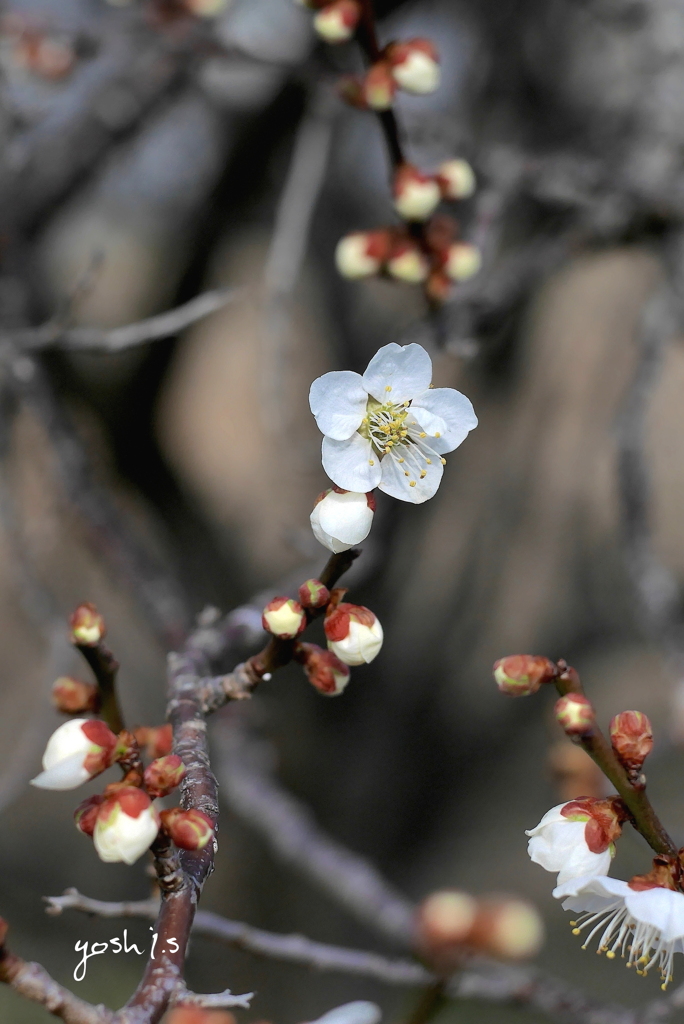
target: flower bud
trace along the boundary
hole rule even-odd
[[[444,266],[444,271],[451,280],[458,282],[464,281],[476,275],[481,268],[482,260],[480,250],[471,244],[463,242],[456,242],[449,246],[446,255]]]
[[[531,904],[518,899],[492,898],[479,901],[477,917],[468,940],[469,944],[490,955],[513,959],[522,959],[535,955],[541,946],[544,936],[543,923],[537,911]]]
[[[74,644],[84,646],[96,646],[106,634],[106,627],[103,618],[93,604],[87,602],[79,605],[70,617],[71,639]]]
[[[348,550],[365,539],[370,532],[376,506],[372,492],[367,493],[348,491],[334,487],[319,494],[310,517],[311,526],[315,537],[320,543],[334,553]]]
[[[419,944],[433,954],[443,952],[445,947],[461,944],[468,936],[474,924],[477,913],[477,901],[470,895],[457,891],[440,891],[430,895],[419,907],[417,923],[417,936]]]
[[[236,1017],[228,1011],[209,1009],[196,1006],[186,1006],[180,1005],[173,1008],[164,1018],[164,1024],[236,1024]]]
[[[173,733],[171,724],[167,724],[157,727],[140,727],[134,731],[134,736],[140,748],[144,748],[148,757],[155,759],[170,754],[173,748]]]
[[[99,774],[114,763],[116,757],[117,737],[101,720],[75,719],[65,723],[55,731],[48,742],[42,761],[44,771],[30,782],[38,788],[54,790],[66,790],[75,788]]]
[[[527,696],[536,692],[542,684],[551,680],[557,675],[557,669],[553,662],[543,656],[521,655],[513,655],[498,660],[494,666],[494,677],[500,691],[510,696]]]
[[[298,643],[295,655],[296,659],[302,663],[309,682],[321,693],[328,696],[340,695],[350,681],[350,668],[331,651],[324,650],[315,644],[307,643]]]
[[[335,253],[336,267],[342,276],[349,279],[359,279],[375,275],[380,271],[389,254],[391,243],[391,236],[389,231],[383,230],[364,232],[358,232],[345,236],[338,242]]]
[[[398,213],[405,219],[411,221],[424,221],[428,219],[440,202],[441,194],[439,186],[435,178],[421,173],[412,165],[404,164],[395,173],[393,186],[394,192],[394,206]]]
[[[326,42],[333,44],[345,42],[352,38],[360,18],[361,10],[357,0],[334,0],[318,12],[314,18],[313,24],[315,30]]]
[[[399,87],[408,92],[418,95],[430,94],[438,88],[441,76],[438,53],[433,43],[426,39],[414,39],[409,41],[390,44],[386,50],[386,57],[389,62],[393,79]]]
[[[301,605],[305,608],[317,608],[324,607],[328,602],[330,598],[330,592],[326,586],[320,581],[316,579],[309,579],[302,584],[299,588],[298,594]]]
[[[476,185],[476,180],[472,167],[465,159],[455,158],[441,163],[437,172],[437,180],[444,198],[451,200],[460,200],[468,198],[473,195]]]
[[[400,240],[393,247],[387,265],[387,271],[393,278],[409,283],[421,283],[427,279],[429,271],[428,262],[418,246],[411,240]]]
[[[55,681],[52,688],[52,700],[57,709],[62,712],[71,714],[76,713],[95,712],[99,709],[100,699],[98,688],[94,685],[85,682],[72,677],[62,676]]]
[[[184,0],[187,10],[192,14],[198,17],[214,17],[220,14],[227,6],[228,0]]]
[[[307,622],[306,615],[299,602],[287,597],[276,597],[267,604],[262,615],[262,625],[265,630],[282,639],[292,639],[304,630]]]
[[[178,755],[171,754],[155,760],[145,769],[143,780],[145,789],[152,798],[160,798],[166,796],[179,785],[185,774],[186,770],[184,763]]]
[[[639,771],[653,746],[653,737],[651,723],[646,715],[637,711],[626,711],[617,715],[611,720],[609,728],[612,745],[619,758],[626,768],[635,771]]]
[[[372,611],[365,607],[344,602],[329,610],[326,616],[324,626],[329,648],[344,664],[353,666],[372,662],[382,647],[383,631],[379,621]]]
[[[87,798],[79,804],[74,812],[74,821],[78,829],[86,835],[92,837],[100,808],[105,799],[104,795],[97,794]]]
[[[214,836],[214,825],[211,819],[201,811],[194,809],[184,810],[179,807],[161,811],[161,819],[163,827],[168,833],[177,847],[186,850],[196,850],[203,849]]]
[[[160,824],[159,815],[150,798],[144,791],[135,787],[123,787],[106,798],[99,810],[93,834],[95,848],[100,858],[106,862],[122,862],[132,864],[147,850],[157,837]]]
[[[362,95],[363,101],[368,108],[377,111],[385,111],[391,107],[396,89],[396,84],[388,64],[384,61],[379,61],[368,70],[362,82]]]
[[[592,705],[588,698],[583,695],[571,693],[559,698],[555,705],[555,711],[556,719],[569,736],[581,736],[591,732],[595,724],[595,713]]]

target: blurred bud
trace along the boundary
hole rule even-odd
[[[511,959],[521,959],[531,957],[539,951],[544,937],[544,928],[540,915],[532,905],[521,900],[504,898],[491,898],[478,901],[478,913],[468,943],[477,949],[491,955]]]
[[[302,584],[299,588],[298,594],[301,605],[305,608],[317,608],[324,607],[328,602],[330,598],[330,592],[326,586],[320,581],[316,579],[309,579]]]
[[[384,230],[366,232],[358,232],[345,236],[338,242],[335,253],[335,258],[337,269],[342,276],[349,279],[359,279],[375,275],[380,271],[390,252],[391,240],[391,232]]]
[[[287,597],[276,597],[267,604],[262,615],[262,625],[265,630],[282,639],[292,639],[304,630],[307,622],[306,615],[299,602]]]
[[[409,283],[421,283],[427,279],[429,271],[429,266],[425,256],[415,242],[408,240],[399,240],[393,247],[387,265],[387,271],[393,278]]]
[[[452,281],[441,271],[436,271],[431,273],[425,285],[426,293],[433,302],[440,303],[446,302],[450,295],[452,287]]]
[[[65,723],[55,731],[48,742],[42,761],[44,771],[31,780],[31,784],[39,788],[54,790],[66,790],[75,788],[99,774],[115,762],[118,738],[101,720],[75,719]]]
[[[653,736],[651,723],[646,715],[637,711],[626,711],[617,715],[611,720],[609,729],[612,745],[619,758],[626,768],[632,771],[639,771],[653,746]]]
[[[425,948],[432,956],[445,952],[444,948],[463,943],[473,927],[477,913],[477,900],[466,893],[455,891],[440,891],[432,894],[423,901],[418,910],[417,927],[417,937],[419,945]]]
[[[161,812],[161,821],[164,828],[168,833],[177,847],[186,850],[199,850],[204,848],[213,837],[214,833],[214,824],[208,816],[199,810],[193,809],[185,810],[177,807]]]
[[[595,724],[595,713],[592,705],[588,698],[581,694],[570,693],[559,698],[554,707],[556,719],[569,736],[581,736],[591,732]]]
[[[467,161],[459,158],[455,158],[442,163],[438,168],[436,177],[444,199],[459,200],[468,198],[473,195],[476,185],[476,179],[472,168]]]
[[[315,30],[326,42],[333,44],[345,42],[352,38],[360,18],[361,8],[357,0],[334,0],[316,14],[313,22]]]
[[[500,691],[510,696],[527,696],[536,692],[543,683],[548,682],[555,678],[557,674],[556,666],[551,660],[542,656],[522,655],[513,655],[498,660],[494,666],[494,677]]]
[[[173,1008],[164,1018],[164,1024],[236,1024],[236,1017],[228,1011],[209,1009],[193,1006],[184,1006],[180,1005]]]
[[[480,250],[475,246],[465,242],[455,242],[449,246],[446,255],[444,271],[451,280],[458,282],[467,280],[477,274],[481,268],[482,259]]]
[[[327,612],[324,625],[329,649],[345,664],[353,666],[371,662],[380,651],[383,641],[383,631],[379,621],[372,611],[365,607],[343,602]]]
[[[171,754],[164,757],[156,759],[145,769],[143,781],[148,794],[153,798],[160,798],[167,795],[181,783],[186,771],[185,766],[180,757],[176,755]]]
[[[157,727],[140,727],[134,731],[134,737],[140,747],[144,749],[148,757],[155,759],[171,753],[173,746],[173,733],[171,724],[167,724]]]
[[[607,783],[602,771],[582,747],[564,739],[552,745],[549,752],[549,762],[559,796],[562,801],[570,801],[582,796],[598,798],[605,796]]]
[[[54,37],[50,37],[38,32],[26,31],[18,42],[13,52],[15,61],[37,75],[46,79],[57,80],[67,76],[74,68],[76,61],[76,53],[68,41]]]
[[[372,492],[367,493],[348,491],[334,487],[320,493],[310,516],[311,527],[315,537],[320,543],[334,553],[345,551],[362,542],[368,535],[371,529],[376,505]]]
[[[98,689],[95,685],[84,682],[73,677],[62,676],[55,681],[52,688],[52,697],[53,703],[58,710],[64,713],[98,712],[100,704],[100,697]]]
[[[228,7],[228,0],[184,0],[186,8],[192,15],[200,17],[215,17]]]
[[[100,807],[106,798],[102,794],[97,794],[87,798],[79,804],[74,812],[74,821],[78,829],[86,835],[92,837]]]
[[[120,862],[132,864],[151,846],[158,834],[160,822],[159,815],[150,798],[144,791],[135,787],[124,787],[105,798],[98,812],[93,834],[95,849],[102,860],[109,863]]]
[[[433,43],[426,39],[414,39],[409,41],[389,44],[385,52],[391,69],[391,73],[396,84],[405,91],[418,95],[430,94],[438,88],[441,76],[438,53]]]
[[[391,73],[389,65],[384,61],[380,61],[371,67],[366,74],[362,82],[362,95],[365,105],[374,111],[385,111],[391,107],[396,90],[396,83]]]
[[[365,84],[364,80],[357,76],[351,75],[344,75],[337,81],[337,92],[341,99],[348,104],[358,109],[367,109],[368,107],[365,96]]]
[[[93,604],[87,602],[78,606],[70,617],[71,639],[74,644],[85,646],[96,646],[106,634],[106,628],[104,620]]]
[[[393,186],[395,210],[405,219],[411,221],[426,221],[435,210],[441,199],[440,187],[434,177],[421,173],[415,166],[408,164],[404,164],[395,171]]]
[[[321,693],[328,696],[335,696],[341,694],[349,682],[350,676],[350,668],[331,651],[323,649],[315,644],[299,642],[296,647],[295,658],[302,663],[309,682]]]

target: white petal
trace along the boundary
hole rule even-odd
[[[438,453],[443,454],[453,450],[461,444],[469,432],[477,426],[478,422],[471,402],[466,396],[454,389],[448,388],[428,389],[416,398],[409,411],[430,436],[429,443]],[[438,438],[433,438],[436,431],[442,435]]]
[[[339,553],[345,550],[349,550],[354,544],[345,544],[323,531],[320,524],[320,502],[314,508],[310,516],[310,521],[313,533],[317,540],[325,547],[333,553]]]
[[[355,1001],[337,1007],[327,1012],[312,1024],[378,1024],[382,1016],[381,1010],[376,1004],[365,1001]]]
[[[315,380],[311,385],[309,399],[310,407],[319,428],[325,435],[337,440],[344,440],[350,437],[359,427],[365,414],[368,396],[361,376],[353,371],[344,370],[328,372]]]
[[[115,816],[112,824],[103,826],[98,820],[93,837],[96,850],[101,859],[106,862],[124,862],[131,865],[148,849],[158,834],[159,823],[153,810],[149,809],[140,813],[136,819],[120,811]]]
[[[363,383],[367,391],[380,402],[390,400],[396,404],[411,400],[429,388],[432,376],[432,365],[430,357],[423,347],[414,343],[405,346],[390,343],[379,350],[371,360],[363,376]]]
[[[556,887],[553,891],[554,898],[559,899],[566,897],[595,896],[612,902],[617,897],[625,898],[633,892],[625,881],[606,876],[592,877],[587,876],[575,878]]]
[[[370,442],[357,433],[345,440],[336,440],[324,436],[322,447],[322,459],[323,467],[331,480],[340,487],[350,491],[363,492],[371,491],[379,484],[382,473],[379,456],[373,450]]]
[[[66,758],[70,758],[77,753],[84,755],[88,753],[92,744],[81,728],[89,720],[85,719],[72,719],[59,727],[51,736],[47,744],[42,760],[43,768],[49,769],[55,766]]]
[[[659,929],[665,942],[684,936],[684,894],[661,888],[655,888],[639,892],[631,890],[625,901],[626,907],[636,920],[652,925]]]
[[[34,787],[50,790],[70,790],[78,787],[90,779],[90,773],[83,767],[84,757],[82,753],[77,753],[60,761],[48,768],[30,781]]]
[[[319,511],[319,521],[321,530],[350,547],[363,541],[368,535],[372,525],[374,513],[368,505],[366,493],[351,491],[342,494],[332,491],[316,506]]]
[[[590,875],[604,876],[610,868],[612,857],[610,847],[598,854],[590,851],[586,845],[582,848],[579,844],[567,858],[564,863],[560,866],[557,881],[560,885],[574,878]]]
[[[533,836],[538,834],[542,828],[549,824],[569,822],[569,819],[562,814],[562,810],[566,807],[567,802],[555,806],[545,813],[538,825],[534,829],[524,831],[527,836]]]
[[[430,499],[437,492],[443,473],[443,467],[439,455],[426,448],[411,444],[399,446],[390,454],[385,456],[382,461],[382,478],[379,484],[379,489],[398,499],[418,504]],[[403,464],[398,461],[399,457],[405,458]],[[421,478],[421,470],[426,472],[425,477]],[[410,486],[413,480],[416,486]],[[431,462],[426,462],[429,457]]]

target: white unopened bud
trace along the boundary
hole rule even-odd
[[[465,281],[477,274],[481,268],[482,260],[480,251],[477,247],[465,242],[458,242],[451,245],[448,250],[444,269],[448,277],[454,281]]]
[[[157,836],[160,825],[160,817],[149,796],[139,788],[126,786],[105,799],[98,813],[93,835],[95,848],[100,858],[106,862],[123,862],[131,865],[148,849]]]
[[[379,621],[372,611],[367,608],[347,603],[341,603],[329,611],[326,617],[324,626],[329,648],[341,661],[350,666],[355,666],[371,662],[380,651],[383,641],[383,631]]]
[[[365,539],[371,530],[375,508],[375,501],[371,492],[367,493],[355,492],[332,488],[322,493],[318,498],[310,517],[311,526],[316,539],[324,546],[334,553],[348,550]]]
[[[30,782],[38,788],[54,790],[66,790],[76,788],[103,771],[114,763],[117,738],[101,720],[75,719],[60,726],[53,734],[48,742],[42,761],[44,771]]]
[[[438,167],[437,178],[445,199],[458,200],[468,198],[474,193],[476,185],[475,173],[469,163],[463,159],[456,158],[444,162]]]
[[[293,639],[305,628],[307,620],[305,611],[300,604],[293,599],[285,597],[276,597],[265,606],[262,616],[262,625],[265,630],[282,639]]]
[[[397,85],[405,91],[418,95],[424,95],[432,93],[438,88],[441,76],[438,54],[433,44],[428,39],[416,39],[405,42],[390,44],[387,53],[392,75]]]
[[[394,204],[397,211],[404,219],[411,221],[423,221],[429,218],[439,204],[441,197],[440,188],[435,178],[422,174],[414,167],[410,165],[404,165],[397,170],[394,181]]]
[[[345,42],[352,38],[360,17],[361,9],[357,0],[336,0],[324,7],[315,15],[313,23],[316,31],[326,42],[333,44]]]
[[[349,279],[357,279],[372,276],[380,271],[389,253],[390,241],[389,231],[374,231],[372,232],[356,232],[342,238],[338,243],[335,253],[336,266],[342,276]]]
[[[188,11],[198,17],[214,17],[220,14],[228,5],[228,0],[184,0]]]
[[[387,271],[393,278],[409,283],[421,283],[427,279],[429,272],[428,261],[415,243],[407,241],[399,243],[395,246],[387,263]]]

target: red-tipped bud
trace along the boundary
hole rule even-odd
[[[377,656],[383,644],[383,631],[378,619],[370,609],[342,601],[334,608],[330,605],[324,624],[329,649],[345,664],[353,666],[369,663]]]
[[[347,41],[353,37],[361,15],[361,8],[357,0],[335,0],[317,12],[313,22],[315,30],[325,41],[331,44],[341,43]]]
[[[465,242],[456,242],[450,245],[444,256],[444,271],[451,280],[458,282],[462,282],[476,275],[481,268],[482,258],[480,250],[475,246]]]
[[[147,756],[154,759],[165,756],[173,750],[173,733],[171,724],[166,724],[158,727],[140,727],[134,731],[134,736],[140,748],[144,749]]]
[[[544,936],[543,923],[537,910],[530,904],[522,900],[502,898],[492,898],[478,901],[478,913],[472,930],[467,942],[477,949],[494,956],[510,959],[523,959],[535,955],[541,946]]]
[[[103,795],[97,794],[87,798],[79,804],[74,813],[74,821],[77,828],[86,835],[92,837],[100,808],[105,800]]]
[[[293,599],[285,597],[276,597],[265,606],[262,616],[262,625],[265,630],[282,639],[292,639],[302,632],[307,622],[306,615],[301,605]]]
[[[94,605],[86,602],[78,606],[70,617],[71,639],[74,644],[82,646],[95,646],[102,640],[106,633],[106,626],[103,618]]]
[[[236,1024],[236,1017],[228,1011],[207,1009],[194,1006],[181,1006],[173,1008],[164,1019],[165,1024]]]
[[[617,715],[611,720],[609,729],[612,745],[620,760],[629,770],[639,771],[653,746],[653,736],[651,724],[647,716],[639,711],[626,711]]]
[[[300,603],[304,608],[319,608],[325,606],[328,602],[330,598],[330,592],[326,586],[320,581],[316,579],[309,579],[300,586],[298,592]]]
[[[437,180],[444,198],[451,200],[460,200],[468,198],[474,193],[476,185],[476,179],[472,168],[468,162],[462,159],[455,158],[444,162],[439,166],[437,173]]]
[[[381,111],[387,110],[391,107],[396,90],[396,84],[387,62],[381,60],[370,68],[362,82],[362,95],[365,105],[372,110]]]
[[[427,259],[416,243],[407,239],[397,240],[393,246],[387,265],[387,272],[396,279],[408,283],[421,283],[427,279],[429,272],[429,265]]]
[[[592,732],[596,719],[595,713],[592,705],[588,698],[583,695],[571,693],[560,697],[555,706],[556,719],[569,736],[581,736]]]
[[[421,173],[416,167],[404,163],[395,173],[393,185],[395,209],[404,219],[417,222],[427,220],[435,210],[441,199],[441,194],[439,186],[435,178]]]
[[[324,650],[315,644],[307,643],[298,643],[295,655],[296,659],[302,663],[309,682],[321,693],[327,696],[335,696],[341,694],[349,682],[350,676],[350,668],[331,651]]]
[[[405,91],[418,95],[430,94],[438,88],[440,81],[439,57],[435,45],[428,39],[414,39],[409,41],[392,43],[386,49],[385,53],[391,69],[391,73],[397,85]]]
[[[171,754],[155,760],[144,771],[144,786],[151,798],[160,798],[166,796],[179,785],[185,774],[186,768],[180,757],[176,755]]]
[[[100,720],[74,719],[65,723],[55,731],[48,742],[42,761],[44,770],[30,782],[38,788],[57,790],[73,789],[99,774],[114,763],[117,755],[117,736]]]
[[[199,850],[204,848],[214,836],[214,825],[210,818],[201,811],[194,809],[184,810],[177,807],[161,812],[161,819],[163,827],[168,833],[177,847],[186,850]]]
[[[527,696],[536,692],[544,682],[549,682],[559,674],[553,662],[543,656],[521,655],[513,655],[498,660],[494,665],[494,677],[500,691],[510,696]]]
[[[52,699],[55,706],[59,711],[68,714],[90,712],[98,712],[100,704],[100,699],[98,687],[72,677],[62,676],[55,681],[52,688]]]
[[[98,812],[93,835],[95,849],[101,859],[107,863],[120,862],[132,864],[149,848],[157,836],[160,824],[159,815],[148,795],[139,788],[123,786],[104,800]]]
[[[453,947],[462,944],[470,933],[477,915],[477,900],[464,892],[447,890],[434,893],[425,899],[418,909],[417,922],[417,938],[419,946],[423,948],[431,959]]]
[[[356,232],[343,237],[338,243],[335,253],[335,260],[338,271],[344,277],[350,279],[359,279],[369,277],[378,273],[382,268],[389,255],[391,246],[391,234],[387,229],[367,232]]]

